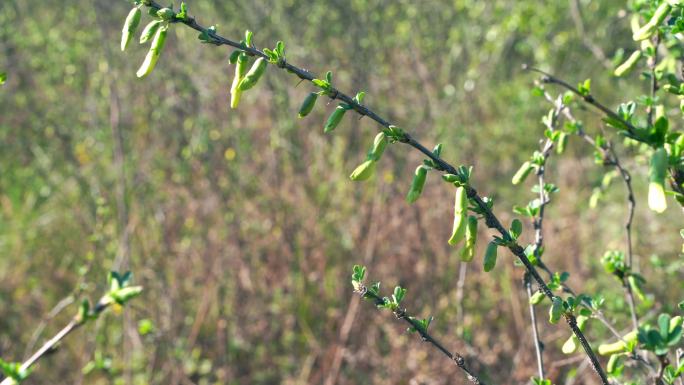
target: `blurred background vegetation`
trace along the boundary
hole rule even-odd
[[[322,135],[323,121],[333,106],[320,103],[309,117],[298,121],[296,111],[310,87],[283,72],[270,70],[256,89],[245,95],[238,111],[228,107],[233,68],[228,65],[229,50],[199,44],[195,31],[174,25],[156,71],[144,81],[134,76],[147,48],[132,44],[125,54],[119,51],[120,28],[130,7],[123,1],[62,2],[41,0],[8,0],[0,2],[0,69],[9,75],[0,95],[0,358],[19,361],[76,312],[75,299],[100,294],[107,270],[132,270],[145,292],[120,314],[113,313],[80,331],[38,367],[27,383],[112,384],[465,384],[456,367],[403,330],[404,326],[353,296],[349,278],[352,264],[365,263],[372,278],[408,287],[407,308],[419,315],[434,314],[433,332],[455,350],[465,352],[477,372],[496,383],[527,383],[536,370],[521,270],[506,251],[493,274],[483,275],[480,256],[468,268],[461,300],[456,292],[460,266],[456,251],[445,243],[451,227],[451,191],[430,175],[423,198],[411,207],[403,199],[420,156],[399,145],[390,148],[371,183],[351,183],[347,176],[363,158],[377,128],[371,121],[347,117],[333,135]],[[262,48],[284,40],[289,61],[319,74],[332,69],[340,90],[368,92],[365,103],[430,146],[442,141],[448,161],[474,165],[474,187],[496,199],[495,213],[510,222],[513,204],[525,204],[533,194],[510,186],[510,177],[536,147],[544,129],[539,119],[550,106],[531,92],[534,76],[519,69],[527,62],[575,82],[592,77],[592,91],[612,107],[648,87],[636,74],[624,81],[610,77],[615,56],[633,47],[625,2],[589,0],[550,1],[474,0],[231,1],[188,0],[189,12],[204,24],[216,24],[220,34],[240,40],[246,28],[255,31],[254,43]],[[571,272],[570,284],[586,293],[604,293],[609,310],[624,307],[620,284],[603,271],[598,259],[607,248],[623,248],[624,188],[617,180],[595,210],[588,210],[588,199],[606,171],[593,162],[592,150],[574,136],[563,159],[553,156],[546,177],[561,188],[547,212],[545,259],[553,269]],[[646,290],[674,303],[666,288],[682,289],[682,266],[663,267],[678,259],[680,212],[656,216],[645,207],[646,160],[626,155],[637,192],[636,253],[641,271],[653,278]],[[550,377],[559,383],[596,381],[580,357],[565,362],[558,348],[570,334],[565,326],[540,322]],[[592,134],[601,131],[599,116],[592,111],[576,111]],[[594,345],[608,336],[600,324],[592,323],[587,332]],[[619,328],[630,328],[626,311],[606,312]]]

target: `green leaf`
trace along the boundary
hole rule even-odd
[[[115,291],[111,291],[108,295],[117,303],[120,305],[124,305],[131,299],[140,295],[143,290],[142,286],[130,286]]]
[[[0,72],[0,85],[4,85],[6,81],[7,77],[7,76],[6,72]]]
[[[253,46],[252,41],[253,34],[252,31],[248,30],[246,30],[245,33],[245,44],[247,47],[251,47]]]
[[[361,282],[364,280],[366,272],[366,267],[361,265],[354,265],[353,268],[352,277],[352,281],[357,282]]]
[[[536,291],[530,298],[529,301],[531,304],[536,305],[542,302],[546,297],[544,293],[540,291]]]
[[[180,11],[175,17],[179,20],[186,20],[187,18],[187,6],[185,2],[181,2]]]
[[[204,43],[211,43],[213,40],[212,36],[215,35],[216,31],[216,27],[215,26],[211,26],[201,32],[199,36],[198,34],[198,39]]]
[[[17,362],[7,362],[1,359],[0,360],[0,370],[3,374],[5,376],[12,379],[15,383],[19,383],[23,381],[29,376],[30,370],[22,370],[21,368],[22,364]]]
[[[152,320],[148,319],[141,319],[138,323],[138,331],[140,335],[144,336],[153,332],[154,330],[154,324]]]
[[[512,220],[510,231],[509,231],[511,236],[514,240],[518,239],[522,232],[523,227],[522,222],[518,219],[517,218]]]
[[[399,305],[405,296],[407,289],[403,288],[399,286],[396,286],[394,290],[393,297],[393,302],[398,305]]]
[[[563,301],[560,297],[556,296],[554,296],[552,301],[552,305],[549,310],[549,322],[553,324],[557,323],[559,321],[563,311]]]
[[[585,97],[589,95],[591,91],[591,79],[586,79],[585,81],[578,84],[578,90],[580,94],[580,95],[585,96]]]

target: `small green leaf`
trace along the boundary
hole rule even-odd
[[[591,79],[587,79],[583,82],[578,84],[578,90],[581,95],[586,97],[590,94],[591,90]]]
[[[559,297],[554,295],[552,305],[550,308],[549,313],[549,322],[553,324],[557,323],[559,321],[563,311],[563,300]]]
[[[540,291],[536,291],[530,298],[529,302],[534,305],[536,305],[542,302],[546,297],[544,293]]]
[[[252,47],[252,39],[253,35],[252,31],[248,30],[246,30],[245,33],[245,45],[248,47]]]
[[[405,296],[407,289],[403,288],[399,286],[396,286],[394,290],[393,297],[393,301],[398,305],[399,305]]]
[[[521,234],[523,229],[522,222],[518,219],[517,218],[512,220],[510,231],[509,230],[511,237],[515,240],[517,240]]]
[[[153,332],[154,330],[154,324],[152,320],[148,319],[141,319],[138,323],[138,333],[143,336],[144,336]]]

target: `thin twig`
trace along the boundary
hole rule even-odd
[[[466,279],[467,275],[467,271],[468,263],[461,261],[459,267],[459,276],[456,287],[456,301],[457,321],[458,335],[462,337],[464,330],[464,322],[465,314],[463,304],[465,284]]]
[[[536,173],[538,178],[539,210],[538,215],[534,218],[533,223],[535,231],[535,244],[534,253],[537,260],[541,260],[543,244],[543,225],[545,206],[550,202],[549,195],[545,189],[545,170],[546,162],[554,146],[554,141],[548,138],[544,141],[541,150],[543,161],[539,166]],[[541,379],[545,378],[542,353],[543,351],[543,344],[539,335],[536,319],[535,306],[530,302],[533,294],[532,287],[529,274],[525,273],[523,282],[528,298],[528,304],[530,312],[532,333],[535,347],[539,377]],[[555,131],[559,122],[559,118],[560,112],[563,108],[562,100],[559,97],[552,113],[551,121],[546,122],[548,130]]]
[[[591,137],[578,125],[579,129],[577,135],[588,143],[594,148],[601,151],[604,166],[614,166],[620,174],[625,184],[627,191],[628,211],[625,225],[628,260],[628,269],[631,269],[633,265],[633,256],[631,230],[636,204],[633,190],[631,182],[631,175],[621,163],[610,141],[603,147],[597,147],[595,140]],[[626,277],[622,277],[621,279],[626,298],[630,308],[630,314],[633,326],[633,330],[638,330],[638,320],[635,306],[634,295]],[[616,330],[614,326],[610,323],[600,310],[595,309],[593,313],[594,317],[604,324],[612,334],[620,340],[626,343],[623,338],[623,334]],[[631,358],[642,363],[652,372],[655,370],[649,361],[635,350]],[[573,123],[578,123],[577,119],[573,116],[569,107],[564,106],[561,111],[568,120]],[[544,95],[547,101],[555,105],[557,102],[544,90]],[[575,296],[574,291],[564,283],[563,289]],[[551,271],[546,271],[551,275]]]
[[[631,232],[636,203],[631,181],[631,176],[627,169],[623,166],[610,141],[603,147],[597,147],[595,140],[588,135],[580,128],[576,134],[602,153],[603,163],[606,166],[612,166],[616,168],[624,182],[627,190],[627,201],[628,207],[627,218],[625,223],[626,241],[626,245],[628,260],[628,270],[633,269],[633,257],[632,236]],[[633,293],[626,277],[621,277],[622,284],[630,310],[634,330],[638,330],[638,321]],[[577,119],[573,116],[569,108],[565,105],[562,109],[563,114],[571,123],[578,123]],[[554,101],[548,93],[544,91],[545,98],[551,103],[556,105],[557,101]],[[615,330],[601,315],[600,319],[612,330]]]
[[[75,330],[85,324],[86,319],[78,319],[78,317],[74,317],[69,323],[54,336],[43,344],[35,353],[21,364],[20,369],[21,372],[25,372],[31,368],[38,361],[47,354],[53,351],[58,343]],[[92,311],[93,316],[98,315],[108,307],[112,302],[99,302]],[[15,381],[9,376],[0,382],[0,385],[14,385]]]
[[[627,132],[633,137],[637,136],[638,129],[630,122],[626,120],[598,101],[589,93],[585,94],[581,93],[578,89],[572,86],[565,81],[542,70],[532,67],[524,66],[525,69],[537,72],[543,75],[541,81],[545,83],[556,84],[561,86],[578,96],[588,104],[593,106],[598,109],[610,118],[621,123]],[[684,194],[684,172],[674,167],[669,168],[672,179],[670,184],[672,189],[680,194]],[[657,82],[652,82],[651,87],[653,98],[658,88]],[[652,121],[652,115],[648,118]],[[653,112],[649,110],[649,115]]]
[[[651,104],[647,108],[647,121],[649,127],[653,125],[653,121],[654,111],[653,105],[656,93],[658,89],[658,83],[656,75],[657,57],[657,53],[660,42],[660,34],[656,33],[653,39],[654,45],[653,56],[649,57],[647,63],[650,73],[650,78],[651,82],[650,89]]]
[[[485,385],[485,383],[481,380],[466,366],[465,359],[457,352],[452,352],[447,349],[437,340],[426,331],[416,320],[416,319],[408,314],[405,309],[398,309],[393,311],[393,312],[397,318],[406,322],[419,333],[423,341],[428,342],[454,362],[466,375],[469,381],[474,384]],[[377,306],[385,304],[385,300],[383,298],[369,290],[364,286],[360,286],[358,293],[364,298],[371,298]]]
[[[545,378],[543,358],[543,344],[540,338],[537,323],[536,316],[536,312],[535,305],[528,300],[528,304],[531,320],[531,324],[532,334],[535,350],[537,361],[537,367],[540,380]],[[526,273],[524,276],[524,285],[529,299],[533,296],[531,281],[529,275]]]
[[[525,68],[543,75],[541,79],[543,83],[557,84],[570,91],[574,94],[583,99],[587,103],[602,111],[605,115],[622,123],[630,134],[634,134],[637,132],[637,128],[631,123],[621,117],[603,104],[596,100],[591,93],[584,94],[575,87],[563,80],[542,70],[532,67],[525,67]]]
[[[683,357],[684,359],[684,350],[680,348],[677,348],[675,352],[675,361],[677,368],[681,367],[681,361]],[[684,385],[684,380],[682,375],[680,374],[678,381],[679,385]]]
[[[538,284],[541,290],[548,298],[553,299],[554,295],[536,269],[524,253],[524,248],[514,241],[508,231],[501,223],[486,203],[479,195],[476,189],[470,186],[464,186],[468,197],[482,213],[488,227],[497,230],[505,240],[509,240],[508,248],[520,260],[532,277]],[[246,47],[240,43],[223,37],[197,23],[195,19],[190,16],[178,21],[197,31],[205,33],[210,37],[210,44],[218,46],[225,45],[233,47],[252,55],[267,59],[269,57],[262,51],[253,47]],[[599,361],[583,333],[578,329],[575,315],[567,313],[563,316],[575,335],[578,339],[590,360],[593,368],[601,380],[602,384],[609,385],[607,377],[601,366]],[[331,86],[328,95],[331,99],[337,99],[347,104],[360,115],[367,116],[385,128],[389,128],[392,124],[367,107],[358,103],[352,97]],[[416,149],[432,160],[435,169],[451,174],[459,174],[456,168],[435,154],[405,132],[399,141]],[[314,75],[310,72],[293,65],[283,59],[276,65],[280,68],[292,73],[301,79],[311,81],[315,79]],[[146,0],[145,5],[158,10],[163,8],[153,0]]]

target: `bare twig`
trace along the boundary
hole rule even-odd
[[[540,379],[544,379],[545,375],[543,359],[543,344],[540,338],[537,323],[536,316],[536,312],[535,305],[528,300],[528,304],[531,320],[531,325],[533,341],[537,360],[537,366],[539,377]],[[525,274],[523,279],[525,288],[529,299],[533,296],[531,281],[529,275]]]

